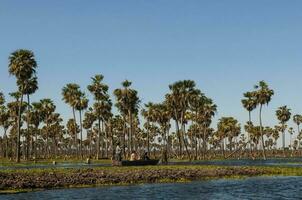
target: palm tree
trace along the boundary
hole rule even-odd
[[[276,112],[276,115],[278,119],[279,120],[282,127],[282,146],[284,155],[285,157],[285,138],[286,122],[288,122],[290,120],[291,114],[290,109],[286,106],[282,106],[281,108],[280,106]]]
[[[35,127],[34,132],[35,136],[34,143],[32,140],[32,151],[34,154],[34,158],[37,159],[37,151],[38,137],[38,133],[41,134],[40,131],[41,131],[39,128],[40,125],[43,120],[42,111],[42,105],[41,101],[39,102],[33,102],[32,105],[32,109],[29,113],[28,118],[29,116],[29,124]],[[33,135],[32,138],[33,140]]]
[[[89,101],[84,95],[84,93],[80,92],[81,95],[74,101],[76,101],[75,104],[75,109],[79,111],[80,125],[80,152],[81,158],[83,158],[82,145],[83,138],[83,134],[82,117],[82,111],[86,109],[87,109],[88,105],[88,101]]]
[[[293,116],[293,120],[294,122],[297,126],[298,135],[300,132],[300,125],[302,122],[302,115],[297,114]]]
[[[93,133],[92,135],[93,130],[92,129],[93,125],[96,120],[96,117],[93,111],[93,108],[89,108],[88,110],[89,111],[85,113],[83,123],[83,128],[87,130],[87,138],[89,135],[89,140],[88,138],[89,144],[89,154],[91,157],[92,153],[92,141]]]
[[[63,87],[62,92],[63,99],[67,105],[68,104],[72,109],[73,117],[75,125],[73,126],[76,126],[76,113],[75,115],[76,104],[78,103],[78,99],[83,95],[81,91],[80,90],[80,86],[78,84],[72,83],[70,83]],[[75,135],[77,141],[77,134],[76,136]],[[78,146],[77,147],[78,149]]]
[[[128,144],[129,150],[131,153],[133,146],[133,134],[134,136],[133,129],[133,117],[137,115],[138,113],[138,108],[140,101],[136,90],[130,88],[131,84],[133,84],[129,81],[127,80],[122,83],[123,88],[114,90],[114,94],[116,98],[117,103],[115,104],[118,109],[126,121],[126,119],[128,119],[129,129],[129,137]]]
[[[154,110],[153,112],[154,104],[152,102],[148,102],[150,103],[145,104],[145,109],[142,109],[141,113],[144,118],[146,119],[146,123],[144,127],[145,127],[147,135],[147,148],[148,156],[150,156],[150,135],[151,127],[150,123],[154,122],[155,121],[154,116]]]
[[[292,137],[295,132],[293,127],[291,127],[288,129],[288,133],[290,134],[290,145],[289,146],[292,151],[293,149],[293,142]]]
[[[240,125],[236,119],[232,117],[224,117],[220,119],[217,126],[217,131],[224,137],[229,139],[230,152],[231,151],[232,151],[233,142],[233,138],[239,136],[241,131],[241,127]]]
[[[201,108],[200,120],[199,118],[203,131],[203,159],[205,159],[205,155],[207,150],[207,142],[209,134],[208,134],[211,129],[209,129],[210,126],[212,122],[212,118],[214,117],[217,110],[217,106],[213,103],[212,99],[206,97],[203,101],[205,102]]]
[[[31,51],[23,49],[19,49],[21,50],[17,50],[10,55],[9,60],[9,73],[17,78],[17,83],[21,97],[19,104],[19,110],[17,120],[17,132],[16,153],[16,161],[20,163],[20,146],[21,124],[21,109],[23,102],[23,97],[25,93],[25,89],[27,84],[29,80],[35,76],[35,72],[37,67],[37,63],[34,56],[34,53]]]
[[[55,111],[56,107],[51,99],[42,99],[41,101],[40,99],[41,106],[41,110],[43,118],[43,121],[45,125],[44,128],[46,135],[46,140],[45,151],[46,157],[49,157],[49,135],[50,129],[49,127],[52,121],[53,114]]]
[[[252,124],[251,113],[255,108],[256,110],[257,104],[255,97],[255,94],[254,96],[253,92],[248,92],[244,93],[244,95],[245,99],[241,99],[243,100],[241,101],[244,108],[248,111],[249,115],[249,119],[248,124]],[[249,148],[251,152],[250,134],[248,131],[248,136]]]
[[[268,87],[268,86],[264,81],[260,81],[255,87],[256,91],[254,92],[253,93],[255,99],[257,103],[257,105],[260,105],[259,119],[260,123],[260,132],[261,136],[262,148],[263,159],[266,160],[266,156],[265,147],[264,137],[262,121],[262,109],[264,105],[268,105],[271,100],[272,96],[274,95],[274,91]]]
[[[3,93],[0,92],[0,126],[2,126],[4,130],[3,141],[5,145],[4,151],[3,153],[4,157],[8,158],[8,141],[7,134],[6,134],[8,129],[10,125],[9,117],[9,113],[8,110],[4,104],[5,102],[5,98],[3,94]]]
[[[71,146],[71,151],[72,153],[74,148],[75,151],[77,151],[77,134],[80,132],[79,127],[74,121],[74,119],[73,118],[68,120],[66,125],[67,131],[67,132],[72,139],[71,138],[71,142],[74,144],[72,145],[73,144],[69,145]],[[72,146],[74,147],[73,149]]]
[[[300,125],[302,122],[302,115],[297,114],[293,116],[293,120],[296,125],[297,125],[298,137],[297,136],[298,144],[298,149],[300,149],[301,142],[301,138]]]
[[[100,157],[100,150],[101,126],[104,122],[104,116],[108,116],[108,113],[112,111],[111,110],[112,105],[108,92],[109,87],[105,84],[102,82],[105,76],[98,74],[91,78],[92,79],[92,83],[86,87],[93,94],[95,102],[93,106],[96,119],[97,119],[97,127],[98,131],[97,144],[96,143],[97,149],[96,155],[97,161]]]
[[[184,143],[188,157],[190,158],[191,157],[189,152],[185,138],[185,132],[186,114],[190,107],[189,104],[191,98],[198,92],[195,87],[196,85],[194,81],[190,80],[186,80],[182,81],[178,81],[169,86],[170,92],[170,93],[166,95],[166,103],[172,114],[172,118],[174,119],[176,127],[176,134],[178,135],[179,143],[179,156],[183,155],[182,154],[182,143]]]
[[[152,104],[151,110],[152,116],[151,118],[152,122],[156,123],[159,125],[161,136],[163,143],[162,153],[163,161],[166,162],[168,161],[168,154],[169,156],[168,149],[169,149],[168,145],[169,132],[171,125],[170,126],[171,115],[170,111],[165,103],[161,103],[163,104]]]
[[[26,118],[27,124],[27,134],[26,141],[27,146],[26,151],[26,159],[30,158],[29,157],[29,142],[32,137],[30,134],[29,129],[30,124],[29,123],[29,115],[31,107],[30,100],[30,96],[38,90],[38,86],[37,77],[32,77],[24,82],[24,93],[27,97],[27,114]]]
[[[14,100],[11,102],[7,103],[7,107],[9,115],[9,119],[12,127],[11,126],[10,133],[10,139],[16,142],[13,144],[17,145],[18,125],[18,120],[19,112],[20,100],[21,96],[19,92],[12,92],[14,93],[10,93],[10,95]],[[21,119],[23,114],[27,106],[25,102],[22,102],[21,107]],[[13,152],[12,147],[11,148],[11,155],[13,155],[13,153],[17,154],[17,151]],[[22,121],[20,121],[20,126],[22,125]],[[21,131],[20,133],[20,138],[21,136]],[[15,146],[16,148],[17,150],[17,146]]]

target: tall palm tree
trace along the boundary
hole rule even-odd
[[[300,138],[301,134],[300,129],[300,125],[302,122],[302,115],[297,114],[293,116],[293,120],[294,122],[297,126],[298,136],[297,138],[299,142],[298,143],[298,148],[300,148],[301,140],[300,141],[301,136]]]
[[[69,135],[71,139],[71,143],[72,142],[70,146],[71,148],[71,153],[74,151],[72,150],[77,151],[77,134],[80,132],[79,127],[74,121],[74,119],[73,118],[68,120],[66,125],[67,131],[67,132]]]
[[[208,138],[205,136],[209,135],[208,132],[208,131],[212,131],[209,128],[212,122],[212,118],[214,117],[216,112],[217,112],[217,108],[216,104],[213,103],[212,99],[206,97],[202,100],[204,101],[203,107],[202,105],[200,112],[202,113],[198,116],[200,116],[199,121],[201,123],[203,131],[203,157],[205,160],[205,156],[207,149],[207,142]]]
[[[294,122],[297,126],[298,135],[300,132],[300,125],[302,122],[302,115],[297,114],[293,116],[293,120]]]
[[[40,99],[41,106],[41,110],[43,118],[43,121],[45,125],[44,129],[46,133],[46,140],[45,151],[46,157],[49,157],[49,142],[50,128],[49,128],[52,121],[53,114],[55,111],[56,107],[51,99],[42,99],[41,101]]]
[[[4,131],[3,138],[4,141],[3,141],[5,145],[3,154],[7,159],[8,155],[8,141],[7,134],[6,134],[8,129],[10,125],[9,117],[9,113],[7,107],[3,104],[5,104],[5,98],[3,94],[3,93],[0,92],[0,126],[2,126]]]
[[[93,113],[93,108],[89,108],[87,112],[85,112],[83,123],[83,128],[87,130],[87,137],[89,136],[88,140],[89,142],[89,156],[93,155],[92,154],[92,141],[93,133],[92,135],[93,130],[92,129],[93,125],[96,120],[96,117],[94,111]]]
[[[17,83],[21,97],[19,104],[19,108],[17,124],[17,132],[16,153],[16,161],[20,163],[20,145],[21,125],[21,109],[23,101],[23,97],[25,93],[25,89],[28,81],[29,80],[35,76],[36,69],[37,67],[37,63],[35,59],[34,53],[31,51],[23,49],[19,49],[12,53],[9,58],[9,66],[8,66],[10,74],[16,77],[17,81]]]
[[[189,152],[185,138],[185,130],[186,118],[186,114],[190,107],[189,106],[190,99],[199,91],[195,89],[196,85],[195,82],[191,80],[184,80],[182,81],[178,81],[169,86],[170,92],[170,93],[166,95],[166,100],[165,100],[172,114],[172,118],[174,119],[176,126],[176,134],[178,135],[179,141],[179,156],[183,155],[182,154],[182,143],[184,144],[187,154],[189,158],[191,157]]]
[[[241,131],[241,127],[237,120],[235,118],[231,117],[224,117],[220,119],[217,126],[217,131],[223,135],[225,137],[229,139],[230,150],[232,151],[232,148],[233,138],[238,136],[239,135]]]
[[[63,87],[62,92],[63,99],[65,103],[69,105],[72,109],[72,112],[75,125],[73,126],[77,126],[76,123],[77,123],[76,116],[75,112],[77,103],[78,103],[78,99],[80,99],[83,94],[82,93],[80,90],[80,86],[78,84],[72,83],[70,83]],[[77,152],[78,154],[78,146],[76,143]],[[76,134],[75,136],[77,141],[78,138]]]
[[[169,145],[168,140],[169,136],[169,132],[171,125],[170,126],[171,115],[170,111],[165,103],[160,103],[162,104],[152,104],[151,110],[152,115],[151,120],[159,125],[161,136],[163,142],[162,153],[163,161],[166,162],[168,161],[168,156],[169,154],[168,149],[169,149],[168,145]]]
[[[80,129],[80,155],[82,159],[83,157],[82,147],[83,145],[82,146],[83,137],[83,133],[82,118],[82,114],[83,110],[87,109],[88,105],[88,101],[89,101],[84,95],[84,93],[80,92],[82,94],[78,97],[79,98],[74,101],[76,101],[75,104],[75,109],[79,111]]]
[[[260,132],[261,136],[262,148],[263,159],[266,160],[265,144],[264,140],[264,136],[262,120],[262,109],[264,105],[268,105],[271,100],[273,95],[274,95],[274,91],[268,87],[267,83],[263,82],[265,81],[260,81],[255,87],[256,91],[254,92],[253,93],[257,103],[257,105],[260,105],[259,117],[260,125]]]
[[[32,77],[24,82],[24,93],[27,97],[27,117],[26,115],[27,128],[26,147],[26,159],[30,158],[29,157],[29,143],[32,136],[29,131],[29,125],[30,127],[29,119],[29,115],[31,107],[30,100],[30,95],[34,94],[38,89],[38,84],[37,77]]]
[[[286,122],[288,122],[289,121],[291,117],[291,113],[289,108],[286,107],[288,106],[281,106],[283,107],[279,107],[276,112],[276,115],[278,119],[279,120],[282,127],[282,147],[284,155],[285,157],[285,138]]]
[[[40,124],[43,122],[42,109],[42,105],[41,101],[39,102],[33,102],[32,105],[32,109],[29,113],[29,124],[35,127],[34,132],[35,137],[34,142],[32,140],[32,151],[34,155],[34,158],[37,159],[37,149],[38,139],[38,135],[41,135],[41,131],[39,128]],[[33,140],[33,135],[32,138]]]
[[[104,116],[108,116],[108,112],[111,112],[112,103],[108,94],[108,89],[109,89],[108,85],[104,84],[103,82],[104,76],[100,74],[98,74],[91,78],[92,82],[91,84],[87,86],[87,89],[93,94],[95,102],[93,106],[94,111],[96,119],[97,119],[97,126],[98,134],[96,148],[97,148],[96,155],[97,161],[100,157],[100,150],[101,126],[104,122]]]
[[[143,109],[142,109],[141,113],[144,118],[145,118],[146,122],[145,127],[147,135],[147,152],[150,157],[150,135],[151,127],[150,123],[151,123],[155,121],[154,116],[154,104],[152,102],[148,102],[150,103],[145,104],[145,108]]]
[[[138,92],[130,87],[132,83],[127,80],[123,82],[122,83],[123,88],[117,89],[114,90],[114,94],[116,98],[117,103],[115,104],[118,109],[126,121],[126,119],[128,119],[129,129],[129,139],[128,144],[129,150],[131,153],[133,146],[133,138],[134,134],[133,129],[133,119],[138,113],[138,109],[140,101],[138,96]]]
[[[249,115],[249,119],[248,124],[250,125],[252,124],[251,113],[255,108],[256,110],[257,104],[255,97],[255,94],[254,96],[253,92],[248,92],[244,93],[244,99],[241,100],[243,101],[241,101],[244,108],[248,111]],[[250,134],[248,131],[248,140],[250,152],[251,152],[251,145],[250,138]]]

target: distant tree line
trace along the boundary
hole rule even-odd
[[[114,90],[114,104],[109,93],[109,86],[105,84],[103,75],[99,74],[92,77],[87,89],[94,98],[90,103],[86,95],[77,83],[69,83],[62,88],[62,99],[70,108],[72,116],[65,124],[53,101],[49,97],[36,102],[31,102],[30,98],[38,89],[38,83],[36,72],[38,66],[33,52],[22,48],[12,53],[9,57],[8,72],[16,78],[17,90],[9,94],[12,100],[6,103],[4,94],[0,92],[0,125],[3,129],[3,133],[0,139],[0,153],[2,158],[15,159],[18,163],[21,159],[30,160],[62,157],[93,158],[97,159],[108,158],[113,158],[117,143],[122,147],[124,158],[128,158],[131,152],[148,152],[149,156],[160,157],[165,161],[172,158],[195,160],[200,159],[239,157],[257,158],[255,157],[279,156],[281,151],[283,156],[292,156],[300,154],[301,134],[300,127],[302,116],[297,114],[292,117],[291,110],[286,106],[279,107],[276,112],[276,116],[280,123],[273,127],[263,126],[262,111],[270,102],[275,92],[264,81],[260,81],[253,90],[243,94],[242,105],[248,112],[249,120],[244,126],[243,132],[238,120],[233,117],[223,117],[218,121],[217,128],[213,128],[212,121],[217,111],[217,105],[200,90],[192,80],[177,81],[169,86],[169,91],[164,97],[162,102],[142,104],[137,91],[131,87],[132,83],[127,80],[122,83],[121,87]],[[252,114],[257,108],[259,112],[259,124],[255,125],[252,119]],[[285,136],[288,132],[290,136],[290,146],[285,146]],[[288,127],[287,122],[292,118],[297,128]],[[277,141],[282,135],[282,149],[277,149]],[[111,112],[114,105],[117,109],[118,113]]]

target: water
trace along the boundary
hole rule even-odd
[[[192,200],[197,199],[206,199],[204,200],[219,199],[226,200],[265,199],[269,200],[274,199],[302,199],[302,177],[256,177],[258,178],[253,178],[238,180],[226,180],[226,179],[196,182],[180,184],[150,184],[131,186],[122,186],[93,188],[73,189],[53,190],[36,192],[20,194],[0,196],[0,199],[11,200],[41,200],[39,199],[47,200],[58,199],[62,200],[69,199],[81,199],[85,200],[100,199],[104,200],[109,199],[121,199],[125,200],[142,199],[150,200],[159,199],[188,199]]]
[[[218,160],[200,161],[195,161],[191,163],[190,164],[193,165],[207,165],[226,166],[269,166],[288,167],[302,167],[302,158],[276,158],[274,159],[263,160],[261,159],[254,160],[248,159],[242,159],[238,160],[238,159],[222,160]],[[177,163],[170,163],[173,165],[189,164],[186,162],[179,162]]]
[[[170,165],[205,165],[228,166],[268,166],[291,167],[302,167],[302,158],[278,158],[280,159],[257,160],[245,159],[237,160],[233,159],[229,160],[219,160],[205,161],[183,162],[171,162]],[[105,167],[109,167],[112,165],[110,164],[99,164],[101,163],[92,164],[88,165],[83,163],[70,163],[66,162],[64,163],[59,163],[56,165],[44,164],[40,164],[25,166],[27,165],[21,166],[5,166],[0,164],[0,170],[13,169],[30,169],[39,168],[43,169],[52,168],[86,168]]]
[[[0,163],[0,170],[6,170],[23,169],[41,169],[58,168],[74,168],[79,169],[84,168],[88,168],[105,167],[109,167],[113,165],[109,164],[94,164],[76,163],[70,163],[67,162],[63,163],[58,163],[57,165],[47,164],[38,164],[40,163],[33,165],[25,165],[17,166],[19,165],[13,166],[9,166],[1,165]]]

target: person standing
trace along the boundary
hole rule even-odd
[[[122,159],[122,151],[120,147],[120,146],[119,142],[116,147],[116,151],[115,152],[116,158],[114,158],[118,161],[121,161]]]

